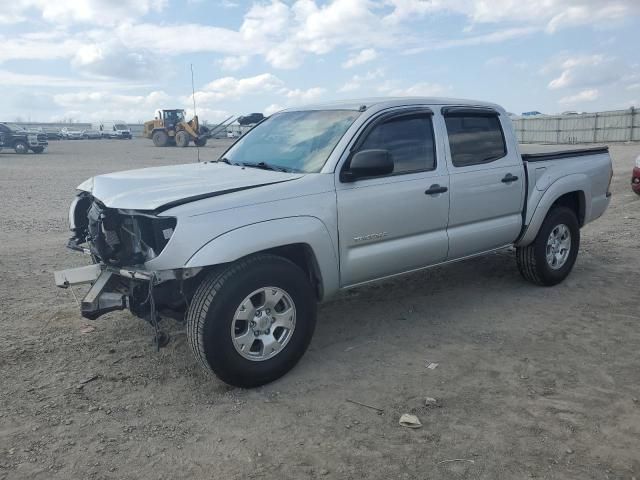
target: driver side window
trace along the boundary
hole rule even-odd
[[[406,173],[434,170],[436,166],[435,155],[435,146],[431,114],[418,113],[399,116],[386,120],[373,127],[358,150],[381,149],[389,151],[394,162],[394,175]]]

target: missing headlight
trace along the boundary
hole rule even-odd
[[[172,217],[159,217],[143,212],[128,210],[121,210],[108,208],[88,194],[80,194],[74,199],[69,214],[69,223],[74,235],[69,241],[68,246],[75,250],[86,250],[79,245],[87,241],[89,245],[89,252],[98,260],[111,265],[139,265],[159,255],[166,245],[173,234],[176,226],[176,219]]]

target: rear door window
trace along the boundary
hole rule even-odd
[[[507,151],[503,133],[497,114],[457,114],[445,115],[445,120],[448,136],[452,162],[455,167],[463,167],[492,162],[505,156]]]

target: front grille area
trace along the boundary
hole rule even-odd
[[[88,210],[87,238],[92,254],[105,263],[117,266],[130,265],[139,265],[159,255],[166,245],[176,226],[176,218],[166,217],[157,217],[145,214],[125,214],[118,210],[106,208],[95,200]]]

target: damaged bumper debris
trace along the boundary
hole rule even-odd
[[[72,235],[67,244],[68,248],[81,252],[91,257],[92,265],[54,272],[56,286],[63,288],[86,284],[92,285],[81,302],[81,315],[91,320],[112,311],[128,309],[137,316],[155,324],[159,312],[178,319],[184,315],[187,295],[191,293],[185,281],[196,275],[201,269],[181,269],[161,271],[149,271],[143,264],[159,255],[170,239],[176,226],[176,218],[156,216],[149,212],[132,211],[107,208],[86,192],[82,192],[73,200],[69,213],[69,223]]]

